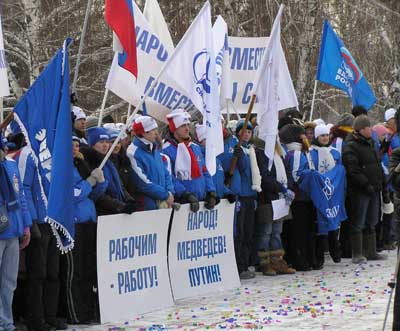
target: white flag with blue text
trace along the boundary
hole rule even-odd
[[[216,57],[216,68],[220,102],[222,108],[226,107],[228,100],[232,100],[232,86],[230,74],[230,61],[228,39],[228,28],[226,23],[223,18],[219,15],[216,20],[214,24],[212,29],[214,41],[214,53]]]
[[[3,39],[2,26],[2,20],[0,15],[0,97],[6,96],[10,94],[9,87],[7,72],[7,64],[5,54],[4,43]]]
[[[207,1],[177,46],[174,53],[171,57],[169,64],[165,72],[168,75],[175,78],[186,91],[196,108],[201,111],[203,118],[203,123],[207,126],[206,141],[206,167],[210,174],[214,176],[216,169],[216,156],[223,152],[223,141],[219,102],[218,84],[217,79],[212,28],[211,23],[211,12],[210,3]]]
[[[258,126],[259,137],[265,141],[265,154],[269,160],[273,160],[276,140],[278,132],[279,111],[285,109],[293,107],[298,107],[298,101],[282,47],[280,40],[280,23],[284,5],[281,5],[274,22],[268,44],[264,53],[262,61],[257,73],[255,88],[253,93],[257,96],[257,104],[256,104],[258,116],[257,120],[259,127]],[[269,167],[273,166],[271,161]]]

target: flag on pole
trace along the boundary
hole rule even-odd
[[[176,78],[186,90],[196,108],[201,111],[203,118],[203,124],[207,127],[206,136],[206,167],[210,174],[214,175],[216,171],[216,156],[223,152],[223,143],[221,119],[219,103],[218,87],[211,20],[211,7],[209,2],[207,1],[202,8],[177,46],[171,58],[168,66],[165,70],[165,73]]]
[[[212,29],[214,41],[214,53],[216,57],[216,67],[218,86],[220,103],[222,108],[227,107],[227,102],[232,100],[232,86],[230,74],[230,61],[228,41],[228,28],[226,23],[223,18],[219,15],[216,20],[214,24]]]
[[[67,251],[73,248],[74,224],[72,211],[74,195],[73,190],[73,171],[72,144],[72,127],[69,88],[69,71],[68,48],[71,39],[66,39],[63,47],[56,54],[47,66],[14,108],[14,118],[19,125],[25,137],[38,171],[42,198],[47,210],[46,222],[49,223],[57,239],[58,246],[63,251]]]
[[[360,105],[368,110],[376,103],[376,98],[365,77],[347,48],[345,46],[343,42],[337,35],[327,20],[325,20],[323,30],[317,75],[317,80],[333,86],[347,93],[351,99],[353,106]]]
[[[116,52],[111,66],[106,85],[106,89],[108,89],[132,105],[137,105],[145,93],[150,89],[149,94],[145,102],[147,108],[148,114],[162,121],[166,122],[166,116],[172,109],[179,108],[183,108],[188,109],[193,106],[192,102],[185,92],[176,81],[173,76],[164,75],[158,82],[154,89],[151,88],[156,78],[171,54],[160,39],[154,32],[140,10],[133,1],[132,3],[135,19],[136,39],[135,46],[137,50],[138,74],[136,78],[129,72],[119,65],[119,54]]]
[[[298,101],[280,41],[280,23],[284,5],[281,5],[272,27],[271,34],[256,76],[254,93],[257,97],[258,119],[257,117],[259,137],[265,141],[265,154],[270,161],[269,167],[272,167],[272,162],[274,155],[276,139],[278,132],[279,111],[287,108],[298,107]]]
[[[157,0],[146,0],[143,12],[144,17],[146,18],[151,28],[154,32],[160,39],[166,48],[171,55],[174,49],[174,45],[170,34],[169,29]]]
[[[137,56],[136,49],[136,39],[134,15],[133,5],[132,0],[106,0],[105,7],[105,19],[108,24],[118,38],[118,41],[122,48],[118,50],[119,51],[118,61],[118,65],[130,73],[136,78],[138,74]]]
[[[10,94],[9,87],[7,72],[7,64],[5,54],[4,43],[3,39],[2,26],[2,20],[0,15],[0,97],[2,97],[6,96]]]

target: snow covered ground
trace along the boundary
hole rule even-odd
[[[155,330],[188,330],[249,329],[278,330],[381,330],[389,295],[388,281],[392,278],[397,255],[392,250],[387,261],[381,262],[372,262],[358,266],[352,265],[348,259],[344,259],[341,264],[334,264],[328,257],[324,270],[285,276],[267,277],[260,274],[253,280],[243,281],[241,287],[234,290],[214,293],[204,297],[178,301],[176,305],[168,309],[138,316],[133,320],[118,324],[95,326],[81,326],[68,329],[78,331]],[[392,317],[391,313],[387,330],[391,330]]]

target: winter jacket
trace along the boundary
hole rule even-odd
[[[16,194],[19,206],[16,210],[8,211],[9,222],[9,226],[4,232],[0,233],[0,240],[5,240],[13,238],[17,238],[23,236],[25,228],[32,226],[32,219],[26,202],[22,184],[20,177],[18,168],[17,163],[13,160],[6,159],[2,162],[4,166],[7,174],[13,185],[14,190]]]
[[[157,201],[163,201],[167,200],[168,196],[174,194],[174,190],[170,174],[163,162],[161,154],[155,145],[151,145],[140,138],[136,137],[128,148],[127,151],[127,155],[130,161],[132,170],[134,184],[144,196],[144,206],[145,210],[151,210],[158,209]]]
[[[95,201],[96,210],[98,216],[122,213],[127,202],[132,200],[127,193],[121,183],[118,172],[113,163],[108,159],[103,169],[104,176],[107,182],[107,187],[104,193],[99,196]],[[81,146],[80,150],[88,164],[91,172],[94,169],[99,167],[104,157],[104,156],[99,153],[89,146]]]
[[[391,178],[390,183],[394,191],[393,197],[395,210],[395,218],[398,223],[400,223],[400,173],[394,171],[396,167],[400,164],[400,148],[395,148],[397,149],[393,150],[390,158],[389,166],[390,178]]]
[[[216,157],[220,162],[221,160],[221,165],[226,175],[229,172],[231,163],[233,156],[234,149],[238,142],[237,138],[230,134],[226,134],[224,138],[224,152]],[[230,180],[229,189],[234,195],[239,196],[241,191],[241,184],[240,173],[238,167],[236,167],[233,174],[232,178]]]
[[[225,185],[225,172],[222,166],[222,163],[220,159],[216,158],[216,172],[214,176],[212,176],[212,179],[214,183],[216,190],[217,198],[222,199],[228,195],[233,194],[231,190]],[[205,157],[205,147],[201,145],[201,149],[204,159]]]
[[[256,152],[257,162],[262,178],[262,185],[261,183],[262,192],[259,193],[259,198],[258,200],[261,205],[268,203],[272,203],[270,201],[279,199],[279,193],[283,193],[284,189],[281,183],[277,181],[276,177],[277,177],[275,164],[274,162],[272,166],[270,171],[268,168],[269,162],[269,158],[265,154],[264,149],[260,148],[256,148]]]
[[[37,168],[33,158],[29,147],[25,145],[20,151],[15,154],[15,160],[18,165],[20,176],[25,197],[32,220],[33,220],[39,224],[45,223],[45,219],[47,214],[45,204],[42,198],[42,192],[39,181],[39,176]]]
[[[192,151],[196,157],[201,174],[200,177],[194,179],[188,180],[182,180],[177,178],[175,174],[175,164],[177,152],[177,148],[178,144],[172,137],[163,145],[163,153],[167,155],[171,162],[171,168],[172,180],[175,192],[175,195],[179,198],[185,193],[191,193],[195,195],[199,201],[204,200],[208,192],[215,192],[215,186],[212,179],[205,166],[205,161],[202,154],[199,146],[193,142],[189,143],[189,147]]]
[[[250,159],[249,154],[248,156],[247,151],[250,147],[250,144],[243,142],[241,147],[243,151],[242,155],[238,158],[237,165],[240,175],[241,188],[239,197],[252,197],[257,198],[257,192],[252,189],[252,179]]]
[[[295,192],[295,201],[309,201],[309,199],[305,193],[300,189],[298,184],[302,176],[306,174],[310,170],[308,161],[306,156],[303,151],[288,150],[285,159],[285,164],[288,182],[288,188]]]
[[[346,144],[343,149],[342,158],[343,163],[346,169],[348,188],[348,192],[378,192],[382,190],[384,180],[382,168],[372,139],[368,139],[357,133],[349,135],[346,139]]]

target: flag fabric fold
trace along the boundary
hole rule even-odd
[[[175,77],[176,80],[180,82],[195,106],[203,114],[203,124],[206,125],[206,153],[205,157],[207,169],[212,176],[216,171],[216,156],[223,152],[223,143],[221,119],[219,101],[218,87],[211,20],[211,7],[209,2],[207,1],[202,8],[177,46],[165,70],[165,74]]]
[[[73,197],[73,169],[72,146],[72,128],[69,87],[69,70],[68,49],[71,39],[67,39],[62,47],[56,54],[47,66],[14,108],[14,118],[20,126],[25,137],[38,171],[42,199],[47,210],[46,222],[50,224],[57,241],[60,250],[64,252],[72,249],[74,244]]]
[[[369,110],[376,103],[376,98],[364,75],[361,71],[353,57],[342,41],[337,35],[327,20],[325,20],[323,30],[321,42],[319,61],[317,73],[317,80],[333,86],[347,93],[351,99],[353,106],[360,105]]]
[[[285,109],[294,107],[298,108],[298,101],[282,47],[280,40],[280,23],[283,10],[282,4],[274,21],[269,40],[264,53],[262,61],[258,70],[253,93],[257,96],[256,104],[258,116],[257,120],[258,124],[258,133],[260,138],[265,141],[265,154],[271,162],[268,164],[271,169],[274,155],[276,139],[278,132],[279,111]]]

